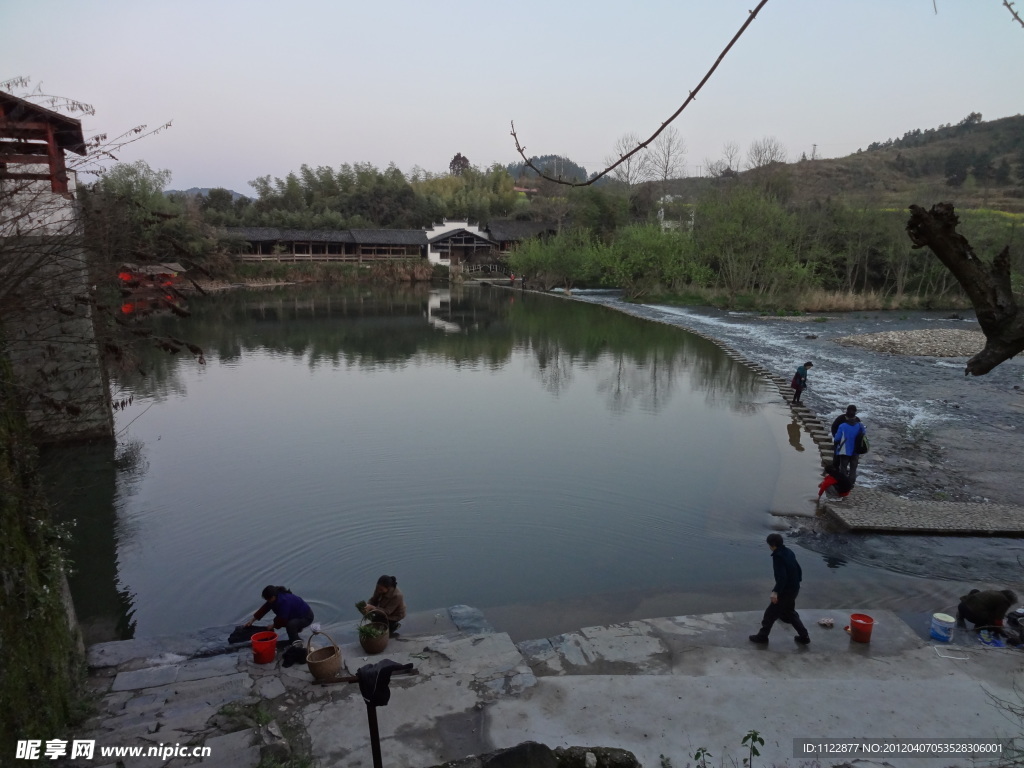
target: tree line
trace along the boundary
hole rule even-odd
[[[526,195],[515,190],[515,181],[501,164],[495,164],[485,169],[473,167],[461,153],[453,159],[449,173],[432,173],[415,167],[407,176],[393,164],[382,170],[369,163],[343,164],[337,168],[304,165],[283,177],[260,176],[250,183],[256,193],[255,200],[243,197],[235,199],[227,189],[214,189],[199,202],[205,222],[217,226],[258,226],[309,229],[421,228],[446,218],[482,221],[513,216],[529,207]]]
[[[767,188],[752,179],[723,178],[691,204],[676,208],[681,219],[666,222],[631,221],[609,233],[575,225],[544,241],[537,240],[522,244],[510,257],[510,267],[543,289],[600,286],[621,288],[629,299],[675,296],[733,306],[806,309],[845,308],[835,300],[838,295],[870,296],[872,306],[950,306],[964,303],[964,295],[954,276],[932,256],[915,249],[906,234],[907,212],[901,209],[888,210],[827,200],[800,207],[787,206]],[[963,229],[980,253],[1020,241],[1019,228],[1024,216],[977,210],[964,215]],[[1018,282],[1022,271],[1019,257],[1013,271]]]

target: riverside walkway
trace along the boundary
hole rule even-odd
[[[845,530],[919,534],[1024,536],[1024,509],[1012,505],[934,501],[914,501],[879,491],[857,487],[843,501],[827,500],[821,506],[827,517]]]
[[[794,739],[1008,738],[1020,734],[1020,725],[997,700],[1015,701],[1015,685],[1021,684],[1021,650],[987,648],[959,629],[950,645],[927,640],[927,626],[912,626],[888,611],[870,611],[874,624],[869,644],[854,642],[842,627],[850,622],[847,611],[801,609],[813,642],[797,646],[788,627],[779,624],[765,647],[746,640],[761,618],[759,612],[667,617],[582,629],[553,637],[514,643],[507,634],[494,631],[480,612],[462,605],[445,610],[410,615],[382,655],[366,657],[356,640],[356,621],[325,628],[341,648],[346,675],[383,658],[416,665],[419,674],[392,678],[390,705],[377,709],[384,765],[426,767],[457,760],[465,767],[487,765],[487,760],[465,759],[533,741],[554,749],[578,746],[579,765],[601,768],[615,764],[600,747],[630,751],[643,766],[686,766],[701,746],[714,755],[714,764],[740,764],[746,753],[740,740],[753,729],[765,740],[755,765],[850,765],[855,755],[795,754]],[[91,684],[97,694],[98,712],[72,739],[95,739],[96,757],[67,765],[135,768],[157,764],[152,757],[99,758],[101,746],[208,746],[208,757],[171,757],[163,766],[207,765],[222,768],[254,768],[261,760],[287,765],[289,755],[330,768],[356,768],[372,765],[366,709],[356,684],[315,685],[306,665],[255,664],[249,646],[225,646],[229,626],[194,635],[107,643],[90,647]],[[977,765],[986,762],[959,755],[901,757],[900,768]],[[815,623],[825,617],[834,619],[833,629]]]

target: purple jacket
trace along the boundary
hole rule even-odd
[[[269,602],[265,603],[254,615],[257,620],[261,619],[268,611],[273,611],[276,617],[284,623],[292,619],[312,617],[313,612],[309,605],[300,597],[294,594],[286,592],[279,592],[273,603]]]

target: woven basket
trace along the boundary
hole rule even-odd
[[[360,620],[359,627],[372,626],[381,631],[380,636],[369,638],[359,632],[359,642],[366,654],[376,654],[381,652],[386,648],[389,638],[389,621],[386,613],[379,609],[374,609]]]
[[[307,641],[307,665],[314,678],[319,681],[336,678],[342,667],[342,656],[339,648],[330,636],[323,632],[314,632]],[[323,634],[332,645],[310,651],[310,645],[311,641],[316,634]]]

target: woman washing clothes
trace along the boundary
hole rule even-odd
[[[372,613],[375,608],[386,613],[389,621],[389,633],[394,634],[399,627],[401,621],[406,615],[406,608],[402,592],[398,589],[397,580],[394,576],[382,575],[378,580],[372,596],[361,609],[365,616]]]
[[[299,639],[299,633],[313,622],[314,616],[312,609],[302,598],[294,594],[286,587],[269,585],[263,590],[261,595],[265,602],[254,614],[253,618],[248,621],[244,626],[250,626],[271,611],[276,615],[273,624],[273,629],[285,628],[290,642],[294,642]]]

